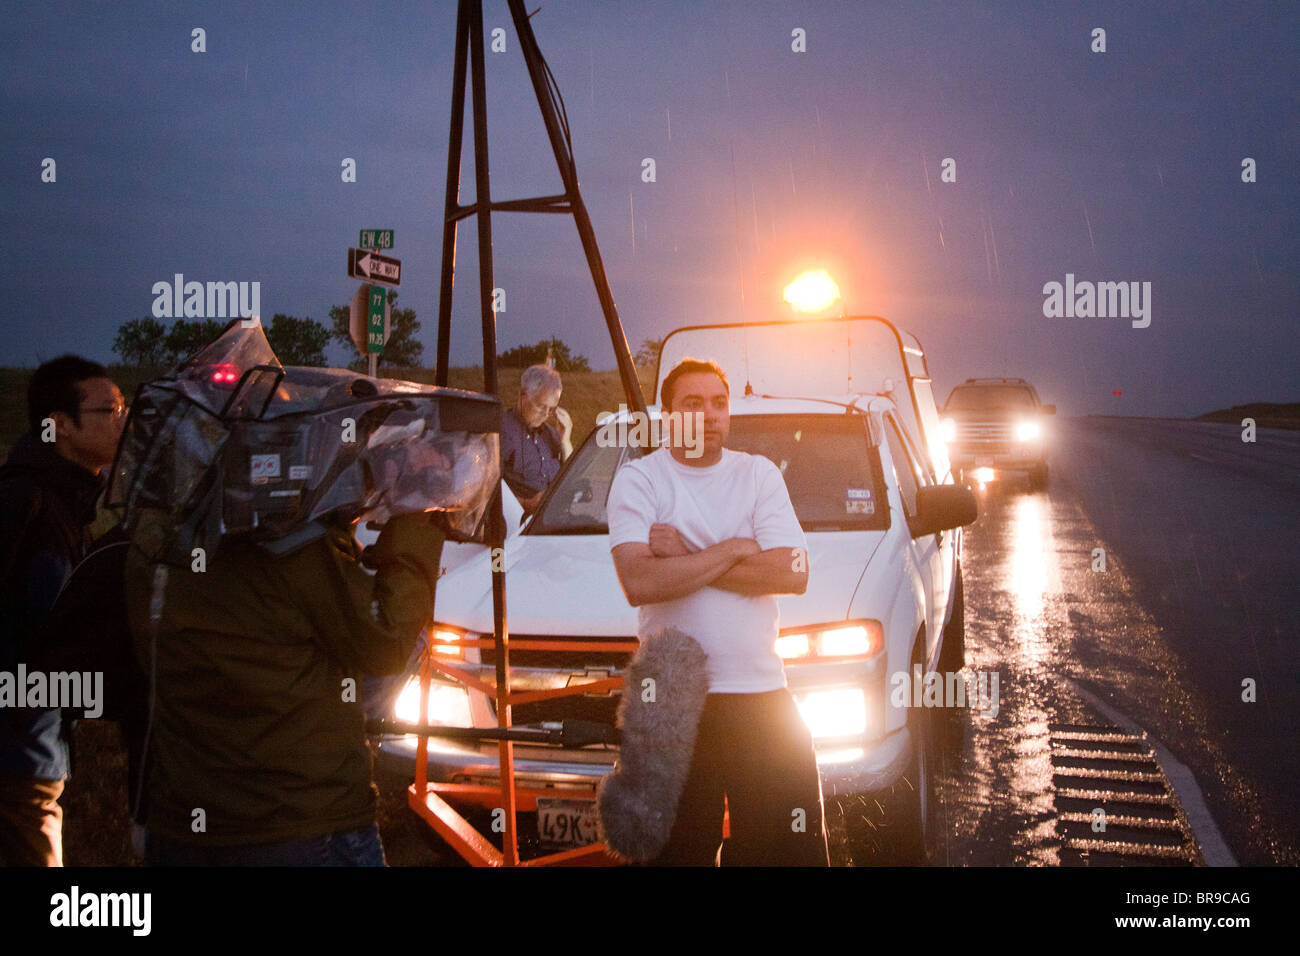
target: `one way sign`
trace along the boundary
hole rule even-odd
[[[400,285],[401,261],[397,259],[380,255],[371,251],[353,248],[348,253],[348,276],[366,281],[395,286]]]

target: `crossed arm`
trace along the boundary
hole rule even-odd
[[[756,541],[749,538],[731,538],[699,551],[690,552],[673,525],[656,524],[651,527],[649,544],[629,543],[620,545],[611,550],[616,570],[628,601],[632,606],[678,599],[707,586],[751,596],[805,592],[808,578],[806,561],[800,561],[793,548],[760,549]]]

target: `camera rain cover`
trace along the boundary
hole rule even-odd
[[[226,535],[246,535],[267,543],[305,532],[313,520],[329,514],[381,523],[399,514],[442,510],[453,533],[464,538],[474,538],[499,479],[500,402],[492,396],[361,375],[347,370],[280,366],[259,324],[245,329],[237,319],[215,340],[170,374],[138,388],[111,476],[106,505],[121,512],[124,528],[153,561],[189,567],[196,547],[212,555]]]

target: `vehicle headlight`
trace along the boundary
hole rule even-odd
[[[474,636],[456,629],[436,624],[429,630],[430,646],[434,653],[440,656],[464,660],[464,648],[456,643]]]
[[[777,654],[784,659],[790,659],[808,656],[810,652],[809,636],[805,633],[792,634],[779,636],[776,642],[775,647]]]
[[[954,419],[948,418],[941,421],[941,434],[942,438],[945,443],[952,443],[956,441],[957,437],[957,424]]]
[[[1016,434],[1017,440],[1022,442],[1037,439],[1040,435],[1040,426],[1034,422],[1020,422],[1016,428]]]
[[[427,724],[466,727],[473,726],[468,693],[465,688],[433,680],[430,684],[426,719],[422,722]],[[394,709],[395,716],[401,722],[415,724],[421,723],[419,716],[420,682],[418,677],[410,677],[399,694]]]
[[[815,691],[795,698],[798,708],[814,739],[860,735],[865,732],[867,720],[865,694],[861,688],[846,688],[837,690]]]
[[[872,620],[846,621],[804,628],[794,628],[782,632],[775,644],[777,654],[789,663],[811,663],[820,658],[849,657],[869,657],[879,652],[883,647],[883,629],[880,622]]]

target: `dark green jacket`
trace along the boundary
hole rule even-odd
[[[203,571],[168,568],[156,636],[149,623],[155,568],[133,547],[127,562],[127,602],[136,655],[148,679],[152,660],[156,696],[148,754],[148,826],[165,837],[192,844],[237,845],[306,839],[375,822],[375,798],[360,695],[363,676],[400,672],[407,662],[423,625],[431,619],[444,535],[427,520],[418,516],[392,519],[370,552],[378,574],[368,575],[358,563],[358,547],[349,533],[335,532],[286,555],[273,555],[253,544],[228,539]],[[348,677],[356,691],[346,694]]]

